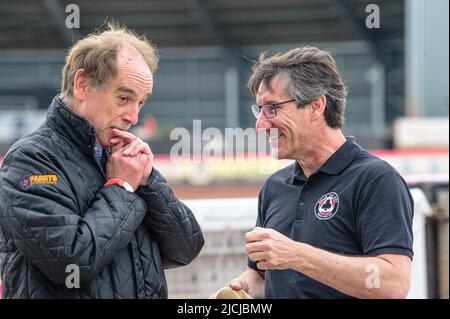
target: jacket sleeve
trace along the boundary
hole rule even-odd
[[[160,252],[165,268],[169,268],[186,265],[192,261],[199,253],[204,243],[204,240],[201,229],[192,212],[187,206],[176,198],[172,190],[163,176],[154,168],[147,184],[148,185],[138,187],[137,194],[143,198],[147,205],[147,213],[144,219],[144,223],[156,238]]]
[[[10,237],[21,254],[35,265],[55,284],[64,284],[67,276],[66,267],[71,264],[78,265],[80,272],[80,284],[87,282],[112,261],[118,252],[126,247],[133,237],[134,232],[141,223],[146,211],[145,203],[135,194],[127,191],[115,184],[99,189],[95,194],[92,203],[86,211],[80,211],[73,190],[51,157],[45,151],[33,149],[28,150],[20,149],[7,156],[0,172],[0,221],[5,235]],[[35,183],[29,177],[34,178],[38,176],[55,176],[53,180]]]

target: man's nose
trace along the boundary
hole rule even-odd
[[[256,130],[258,131],[262,129],[270,129],[272,126],[272,122],[268,118],[264,116],[262,112],[261,112],[258,117],[256,123]]]
[[[133,105],[133,107],[123,114],[123,120],[127,121],[128,122],[132,125],[136,125],[138,122],[139,108],[138,106],[134,107]]]

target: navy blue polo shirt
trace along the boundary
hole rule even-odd
[[[348,137],[345,143],[310,177],[306,178],[298,162],[280,170],[269,177],[263,186],[259,195],[257,226],[274,229],[296,241],[302,242],[327,251],[350,256],[376,256],[382,254],[401,254],[412,258],[413,232],[412,234],[413,200],[406,183],[396,170],[387,163],[365,151],[355,141],[353,137]],[[265,270],[265,298],[346,298],[350,297],[303,274],[292,270]],[[248,259],[249,268],[257,269],[256,264]]]

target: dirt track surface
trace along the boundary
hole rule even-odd
[[[197,186],[187,186],[174,186],[173,189],[176,195],[180,199],[196,199],[219,198],[225,198],[248,197],[257,197],[260,191],[261,185],[219,185]]]

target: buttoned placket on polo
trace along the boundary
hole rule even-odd
[[[299,189],[299,193],[296,206],[296,213],[295,220],[299,221],[303,219],[305,207],[305,199],[307,194],[310,187],[310,183],[308,178],[306,178],[298,164],[297,162],[293,170],[293,174],[291,178],[291,184],[296,185]]]

